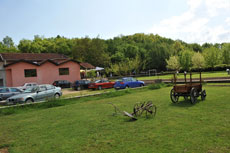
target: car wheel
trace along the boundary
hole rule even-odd
[[[29,99],[26,99],[25,103],[31,103],[35,101],[31,98],[27,98]]]
[[[98,90],[102,90],[102,86],[98,86]]]
[[[129,88],[128,84],[126,87],[125,85],[125,89]]]
[[[141,84],[140,83],[140,87],[143,87],[145,85]]]
[[[59,99],[60,97],[60,95],[56,93],[54,96],[55,99]]]

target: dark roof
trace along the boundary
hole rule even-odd
[[[60,65],[70,61],[71,61],[75,62],[79,64],[81,63],[75,60],[71,59],[64,55],[55,53],[1,53],[0,56],[0,61],[6,61],[4,66],[6,67],[17,63],[19,62],[23,62],[28,63],[39,66],[47,62],[48,62],[52,63],[56,65]]]
[[[1,53],[1,61],[5,61],[3,60],[10,61],[26,60],[33,61],[41,61],[49,59],[67,59],[69,58],[64,55],[55,53]]]
[[[95,66],[94,66],[89,63],[80,63],[80,67],[81,66],[86,69],[95,69]]]
[[[58,61],[47,59],[48,60],[44,60],[40,62],[34,62],[27,60],[26,60],[20,59],[22,60],[18,60],[5,65],[3,66],[5,67],[21,62],[23,62],[31,64],[38,66],[39,66],[47,62],[53,63],[55,65],[60,65],[68,62],[71,61],[79,64],[79,62],[75,60],[71,59],[68,59],[57,62]]]

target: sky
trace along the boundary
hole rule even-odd
[[[70,38],[81,38],[87,36],[91,38],[98,37],[104,39],[108,39],[122,35],[131,35],[136,33],[155,34],[176,40],[179,39],[189,43],[197,43],[202,44],[206,42],[211,43],[217,43],[230,42],[230,0],[0,0],[0,42],[6,36],[10,36],[17,45],[21,39],[26,39],[33,40],[34,36],[38,35],[46,37],[55,37],[58,35]]]

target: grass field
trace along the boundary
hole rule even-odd
[[[207,98],[205,101],[200,101],[194,105],[180,99],[180,103],[176,104],[172,104],[169,97],[171,87],[167,87],[155,90],[150,90],[147,88],[132,90],[115,91],[111,93],[99,96],[68,100],[63,100],[42,104],[6,110],[0,110],[0,148],[8,148],[10,153],[25,153],[29,152],[36,153],[47,152],[51,153],[64,152],[68,153],[77,152],[91,152],[95,153],[108,152],[108,153],[115,152],[121,153],[122,152],[138,153],[153,152],[159,153],[164,152],[192,152],[201,153],[208,152],[213,153],[230,152],[230,104],[229,87],[212,87],[206,86]],[[117,106],[122,110],[126,110],[128,112],[132,112],[133,105],[137,102],[151,100],[157,107],[157,113],[155,118],[149,119],[141,117],[136,121],[130,121],[126,116],[113,116],[114,111],[113,106],[107,103],[111,102]]]
[[[215,71],[211,72],[202,72],[202,78],[218,77],[230,77],[230,75],[228,75],[226,71]],[[173,77],[173,75],[172,74],[168,74],[168,75],[152,76],[141,77],[137,77],[138,80],[146,80],[161,79],[172,79]],[[176,76],[179,78],[183,79],[184,77],[184,73],[180,73]],[[200,77],[199,73],[195,73],[191,76],[194,78],[198,78]],[[191,77],[190,76],[188,72],[187,74],[187,78]]]

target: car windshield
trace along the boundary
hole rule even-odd
[[[102,81],[100,80],[96,80],[95,83],[100,83]]]
[[[23,92],[28,93],[32,93],[37,91],[37,87],[30,87],[28,88]]]

